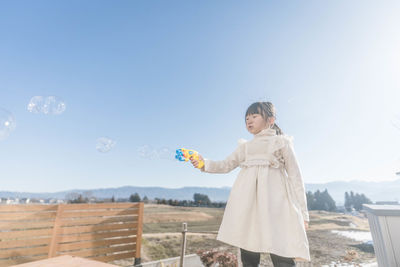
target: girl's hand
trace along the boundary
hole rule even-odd
[[[308,221],[304,221],[305,230],[307,230],[309,227],[309,222]]]
[[[199,160],[197,160],[192,157],[190,159],[191,162],[194,167],[197,168],[199,164],[199,161],[204,161],[203,157],[199,154],[198,153]],[[203,165],[202,170],[204,170],[204,166]]]

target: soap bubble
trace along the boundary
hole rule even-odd
[[[97,151],[104,153],[108,152],[115,146],[116,142],[113,140],[109,138],[105,137],[101,137],[97,139],[96,146]]]
[[[12,113],[2,108],[0,108],[0,141],[6,139],[15,128],[16,126],[16,122],[14,117]]]
[[[54,96],[48,96],[45,100],[43,107],[43,113],[45,114],[49,114],[58,115],[64,112],[66,108],[66,106],[64,102],[60,99]]]
[[[171,149],[167,147],[163,147],[159,149],[158,150],[158,155],[160,159],[171,160],[175,161],[175,150]]]
[[[44,104],[44,98],[41,96],[35,96],[33,97],[32,97],[27,107],[28,111],[32,113],[40,113],[42,112],[42,108]]]
[[[35,96],[33,97],[32,97],[27,107],[27,108],[29,112],[38,114],[39,113],[57,115],[61,114],[65,111],[66,107],[66,106],[65,102],[60,99],[59,97],[53,96],[49,96],[45,97],[41,96]]]
[[[141,158],[150,159],[156,159],[158,155],[157,154],[155,149],[150,145],[144,145],[140,147],[137,150],[138,153]]]
[[[173,150],[167,147],[157,148],[155,148],[150,145],[144,145],[140,147],[137,150],[139,157],[146,159],[152,159],[150,160],[156,159],[175,160],[175,150]]]

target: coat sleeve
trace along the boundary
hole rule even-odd
[[[309,215],[307,207],[307,201],[305,192],[304,183],[302,177],[301,172],[295,153],[292,141],[288,138],[287,143],[282,152],[285,163],[285,169],[288,175],[288,181],[291,188],[292,194],[295,199],[294,200],[301,211],[305,221],[309,221]]]
[[[232,153],[224,160],[219,161],[215,161],[207,159],[204,159],[204,170],[202,170],[202,172],[213,173],[227,173],[238,167],[240,163],[244,160],[244,148],[245,144],[240,144],[233,153]]]

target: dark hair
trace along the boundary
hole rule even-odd
[[[245,115],[245,120],[248,115],[256,114],[260,114],[263,117],[266,122],[268,118],[272,117],[276,119],[276,111],[274,105],[270,102],[254,102],[256,103],[251,104],[248,108]],[[272,128],[276,130],[276,134],[279,135],[283,135],[283,133],[276,123],[274,123],[272,127]]]

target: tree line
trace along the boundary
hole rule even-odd
[[[121,198],[116,200],[114,196],[110,197],[112,198],[99,200],[91,196],[80,194],[75,194],[68,196],[68,203],[89,203],[89,202],[93,203],[116,202],[140,202],[149,203],[162,204],[174,206],[201,207],[210,207],[223,208],[226,206],[226,202],[214,202],[210,200],[208,196],[204,194],[196,193],[193,196],[193,200],[180,200],[174,199],[156,198],[150,201],[146,195],[142,199],[138,193],[133,193],[135,194],[131,194],[129,198]]]
[[[358,211],[362,209],[362,204],[372,204],[372,201],[369,199],[363,194],[358,194],[357,192],[355,195],[353,191],[350,191],[350,195],[348,192],[345,192],[345,203],[344,205],[347,211],[356,210]]]
[[[319,210],[332,211],[336,211],[337,209],[336,204],[332,197],[329,194],[327,189],[324,190],[326,191],[321,192],[318,190],[312,194],[311,190],[306,193],[308,210]]]
[[[212,202],[207,195],[198,193],[193,194],[193,200],[180,200],[174,199],[156,198],[150,201],[146,195],[142,199],[138,193],[134,193],[128,198],[115,200],[114,196],[109,199],[98,200],[91,196],[79,194],[74,195],[74,198],[69,198],[68,203],[84,203],[93,202],[97,203],[102,202],[139,202],[161,204],[174,206],[197,207],[212,207],[223,208],[226,206],[226,202]],[[333,212],[337,211],[337,207],[335,202],[326,189],[323,191],[318,190],[314,192],[309,191],[306,193],[307,205],[308,210],[323,210]],[[344,208],[349,212],[354,210],[359,211],[363,209],[362,204],[372,204],[371,200],[367,198],[364,194],[360,194],[349,191],[351,193],[345,192],[345,201]]]
[[[309,210],[318,210],[333,211],[337,211],[336,203],[330,195],[326,189],[322,192],[318,190],[313,193],[309,190],[306,194],[307,198],[307,205]],[[373,202],[363,194],[357,194],[359,193],[354,194],[351,190],[350,193],[345,192],[345,201],[344,208],[349,212],[354,210],[359,211],[363,209],[362,204],[370,204]]]
[[[207,195],[198,193],[193,194],[193,200],[179,200],[173,199],[155,198],[154,201],[157,204],[162,204],[174,206],[178,206],[199,207],[214,207],[221,208],[226,206],[226,202],[212,202]],[[131,195],[129,199],[132,202],[140,202],[140,196],[136,193],[132,195]]]

